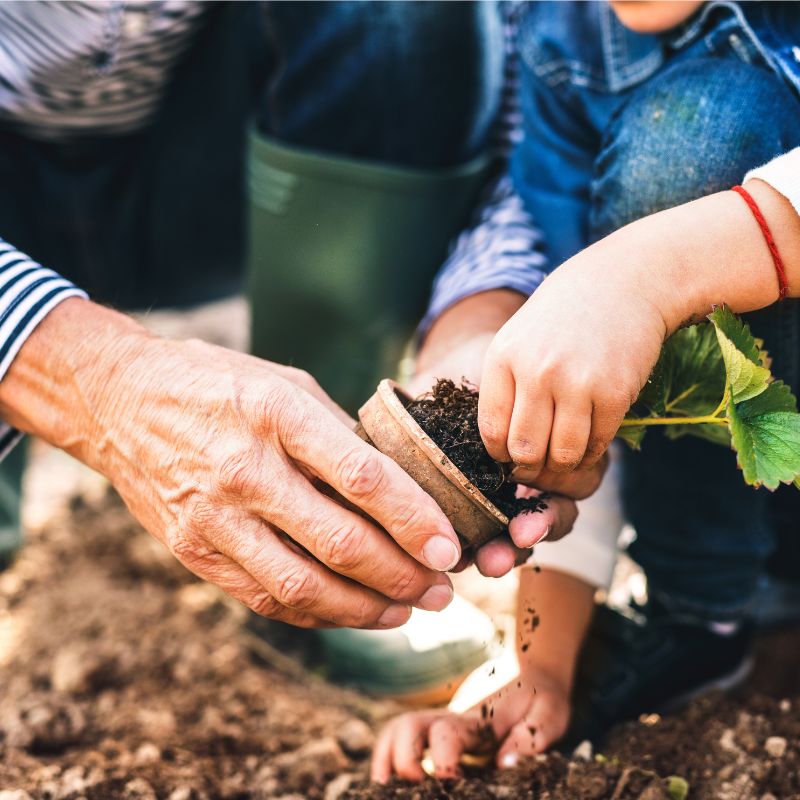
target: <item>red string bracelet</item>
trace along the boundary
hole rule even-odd
[[[779,288],[779,300],[785,299],[788,294],[788,284],[785,267],[778,250],[770,229],[761,211],[756,202],[749,192],[740,185],[736,185],[730,189],[741,196],[747,204],[760,227],[765,240],[773,259],[774,265],[778,280]]]

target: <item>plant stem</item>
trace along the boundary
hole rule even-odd
[[[713,417],[718,417],[726,407],[728,402],[729,390],[727,383],[724,391],[723,396],[719,404],[712,414]]]
[[[665,410],[670,411],[681,401],[693,393],[699,386],[699,384],[694,384],[680,394],[669,403],[665,406]]]
[[[728,425],[728,419],[713,415],[703,415],[705,416],[687,417],[674,417],[628,418],[623,420],[621,427],[648,426],[660,425],[705,424]]]

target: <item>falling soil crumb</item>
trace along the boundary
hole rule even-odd
[[[544,499],[539,497],[516,498],[516,484],[508,480],[508,472],[505,465],[492,459],[484,445],[478,428],[478,392],[463,383],[459,387],[451,379],[438,379],[430,393],[412,401],[406,408],[412,417],[453,463],[489,500],[509,518],[523,513],[540,511],[547,507]]]
[[[2,800],[446,800],[669,800],[670,775],[689,781],[689,800],[800,800],[800,673],[797,667],[800,632],[785,632],[763,640],[755,676],[733,696],[708,695],[678,715],[648,718],[618,727],[604,744],[596,744],[590,760],[555,754],[524,761],[515,770],[466,770],[463,779],[373,786],[368,783],[369,750],[379,727],[399,707],[336,688],[299,669],[293,678],[256,656],[242,632],[243,610],[212,587],[197,581],[133,521],[115,494],[89,501],[76,500],[70,513],[35,530],[17,562],[0,576],[0,794]]]

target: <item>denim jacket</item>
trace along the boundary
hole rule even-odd
[[[600,147],[601,134],[626,95],[675,58],[693,47],[711,55],[732,54],[746,61],[761,61],[800,95],[800,2],[731,2],[707,2],[694,16],[677,28],[660,35],[638,34],[624,27],[606,2],[533,2],[519,30],[518,48],[521,65],[521,99],[525,124],[525,139],[512,158],[510,174],[527,210],[544,232],[551,269],[589,244],[589,194],[594,160]]]

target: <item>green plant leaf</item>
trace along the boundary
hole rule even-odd
[[[756,397],[740,402],[729,400],[727,411],[730,427],[732,444],[737,453],[737,460],[747,483],[756,486],[762,485],[772,490],[776,489],[780,483],[793,483],[800,488],[800,415],[796,410],[796,401],[789,388],[781,381],[772,382]]]
[[[620,439],[630,446],[633,450],[637,450],[641,449],[641,443],[646,431],[646,427],[641,424],[636,426],[628,426],[620,428],[616,435]]]
[[[680,330],[667,340],[657,363],[639,397],[626,418],[633,419],[692,417],[708,415],[718,408],[725,390],[726,371],[714,327],[709,323],[700,323]],[[725,425],[666,425],[663,430],[671,439],[685,435],[694,435],[728,446],[730,439]],[[619,431],[618,436],[634,449],[639,449],[647,426],[629,425]]]
[[[771,379],[770,370],[761,363],[766,360],[766,354],[761,351],[758,341],[753,337],[748,326],[736,317],[728,308],[723,306],[715,310],[708,318],[714,326],[727,375],[727,381],[734,403],[750,399],[765,391]]]

